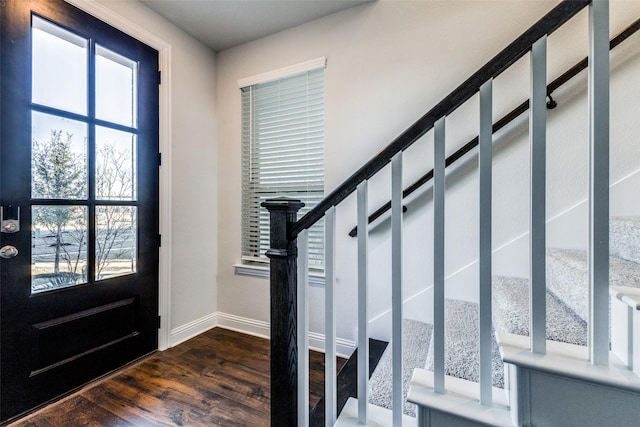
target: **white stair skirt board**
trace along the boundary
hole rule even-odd
[[[448,376],[445,377],[445,394],[435,393],[433,389],[433,372],[422,369],[416,369],[411,383],[408,400],[418,406],[418,427],[457,426],[463,427],[470,426],[513,426],[510,415],[504,390],[493,386],[493,406],[481,405],[479,401],[479,384],[474,382]]]
[[[635,373],[640,376],[640,288],[619,287],[613,286],[610,287],[611,303],[611,317],[612,321],[611,346],[612,352],[626,365]]]
[[[498,342],[507,371],[509,399],[513,422],[518,425],[551,426],[596,426],[637,427],[640,423],[640,378],[627,368],[610,352],[610,366],[600,366],[590,363],[588,356],[588,348],[571,344],[548,341],[546,355],[532,353],[529,349],[529,338],[505,333],[498,333]]]
[[[358,400],[354,398],[349,398],[335,424],[333,425],[336,427],[360,427],[364,425],[358,423]],[[369,404],[368,407],[368,418],[366,426],[373,427],[390,427],[393,425],[392,420],[393,415],[391,410]],[[416,419],[403,414],[402,423],[402,427],[415,427],[418,425]]]

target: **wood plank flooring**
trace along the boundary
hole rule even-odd
[[[29,416],[10,424],[11,427],[132,426],[269,426],[270,410],[269,341],[220,328],[215,328],[175,347],[158,353],[103,380],[87,386],[70,396],[48,406]],[[310,407],[314,407],[324,393],[324,355],[316,352],[310,352]],[[338,369],[344,365],[346,359],[338,359]]]

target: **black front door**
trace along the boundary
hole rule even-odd
[[[158,303],[158,52],[60,0],[0,0],[0,203],[3,209],[0,233],[0,421],[4,421],[70,391],[95,378],[157,349]]]

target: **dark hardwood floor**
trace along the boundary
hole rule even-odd
[[[215,328],[177,346],[155,354],[105,379],[89,385],[70,396],[48,406],[31,415],[8,425],[13,427],[100,426],[269,426],[270,411],[269,340],[259,338],[219,328]],[[313,409],[324,393],[324,354],[311,351],[310,360],[310,405]],[[338,359],[338,369],[344,365],[346,359]]]

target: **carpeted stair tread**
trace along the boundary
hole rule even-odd
[[[451,376],[477,382],[479,381],[479,307],[477,303],[455,300],[445,300],[445,374]],[[492,332],[492,373],[493,385],[500,388],[504,388],[504,374],[503,363],[499,353],[499,348]],[[433,370],[433,342],[430,342],[426,366],[427,370]]]
[[[586,321],[589,312],[588,305],[588,274],[587,253],[583,251],[566,249],[547,249],[547,288],[570,308],[582,319]],[[640,264],[617,257],[610,256],[610,285],[615,286],[640,287]]]
[[[496,276],[492,280],[493,323],[496,330],[519,335],[529,336],[529,279]],[[557,298],[549,292],[547,292],[546,304],[547,316],[547,339],[550,340],[580,345],[587,345],[587,323],[579,317]]]
[[[403,319],[403,343],[402,347],[403,361],[403,399],[404,405],[403,412],[411,417],[416,417],[416,406],[405,401],[414,369],[424,367],[432,332],[432,325],[409,319]],[[369,381],[369,403],[392,410],[392,343],[389,343]]]
[[[610,221],[610,254],[626,260],[640,263],[640,217],[613,217]]]

